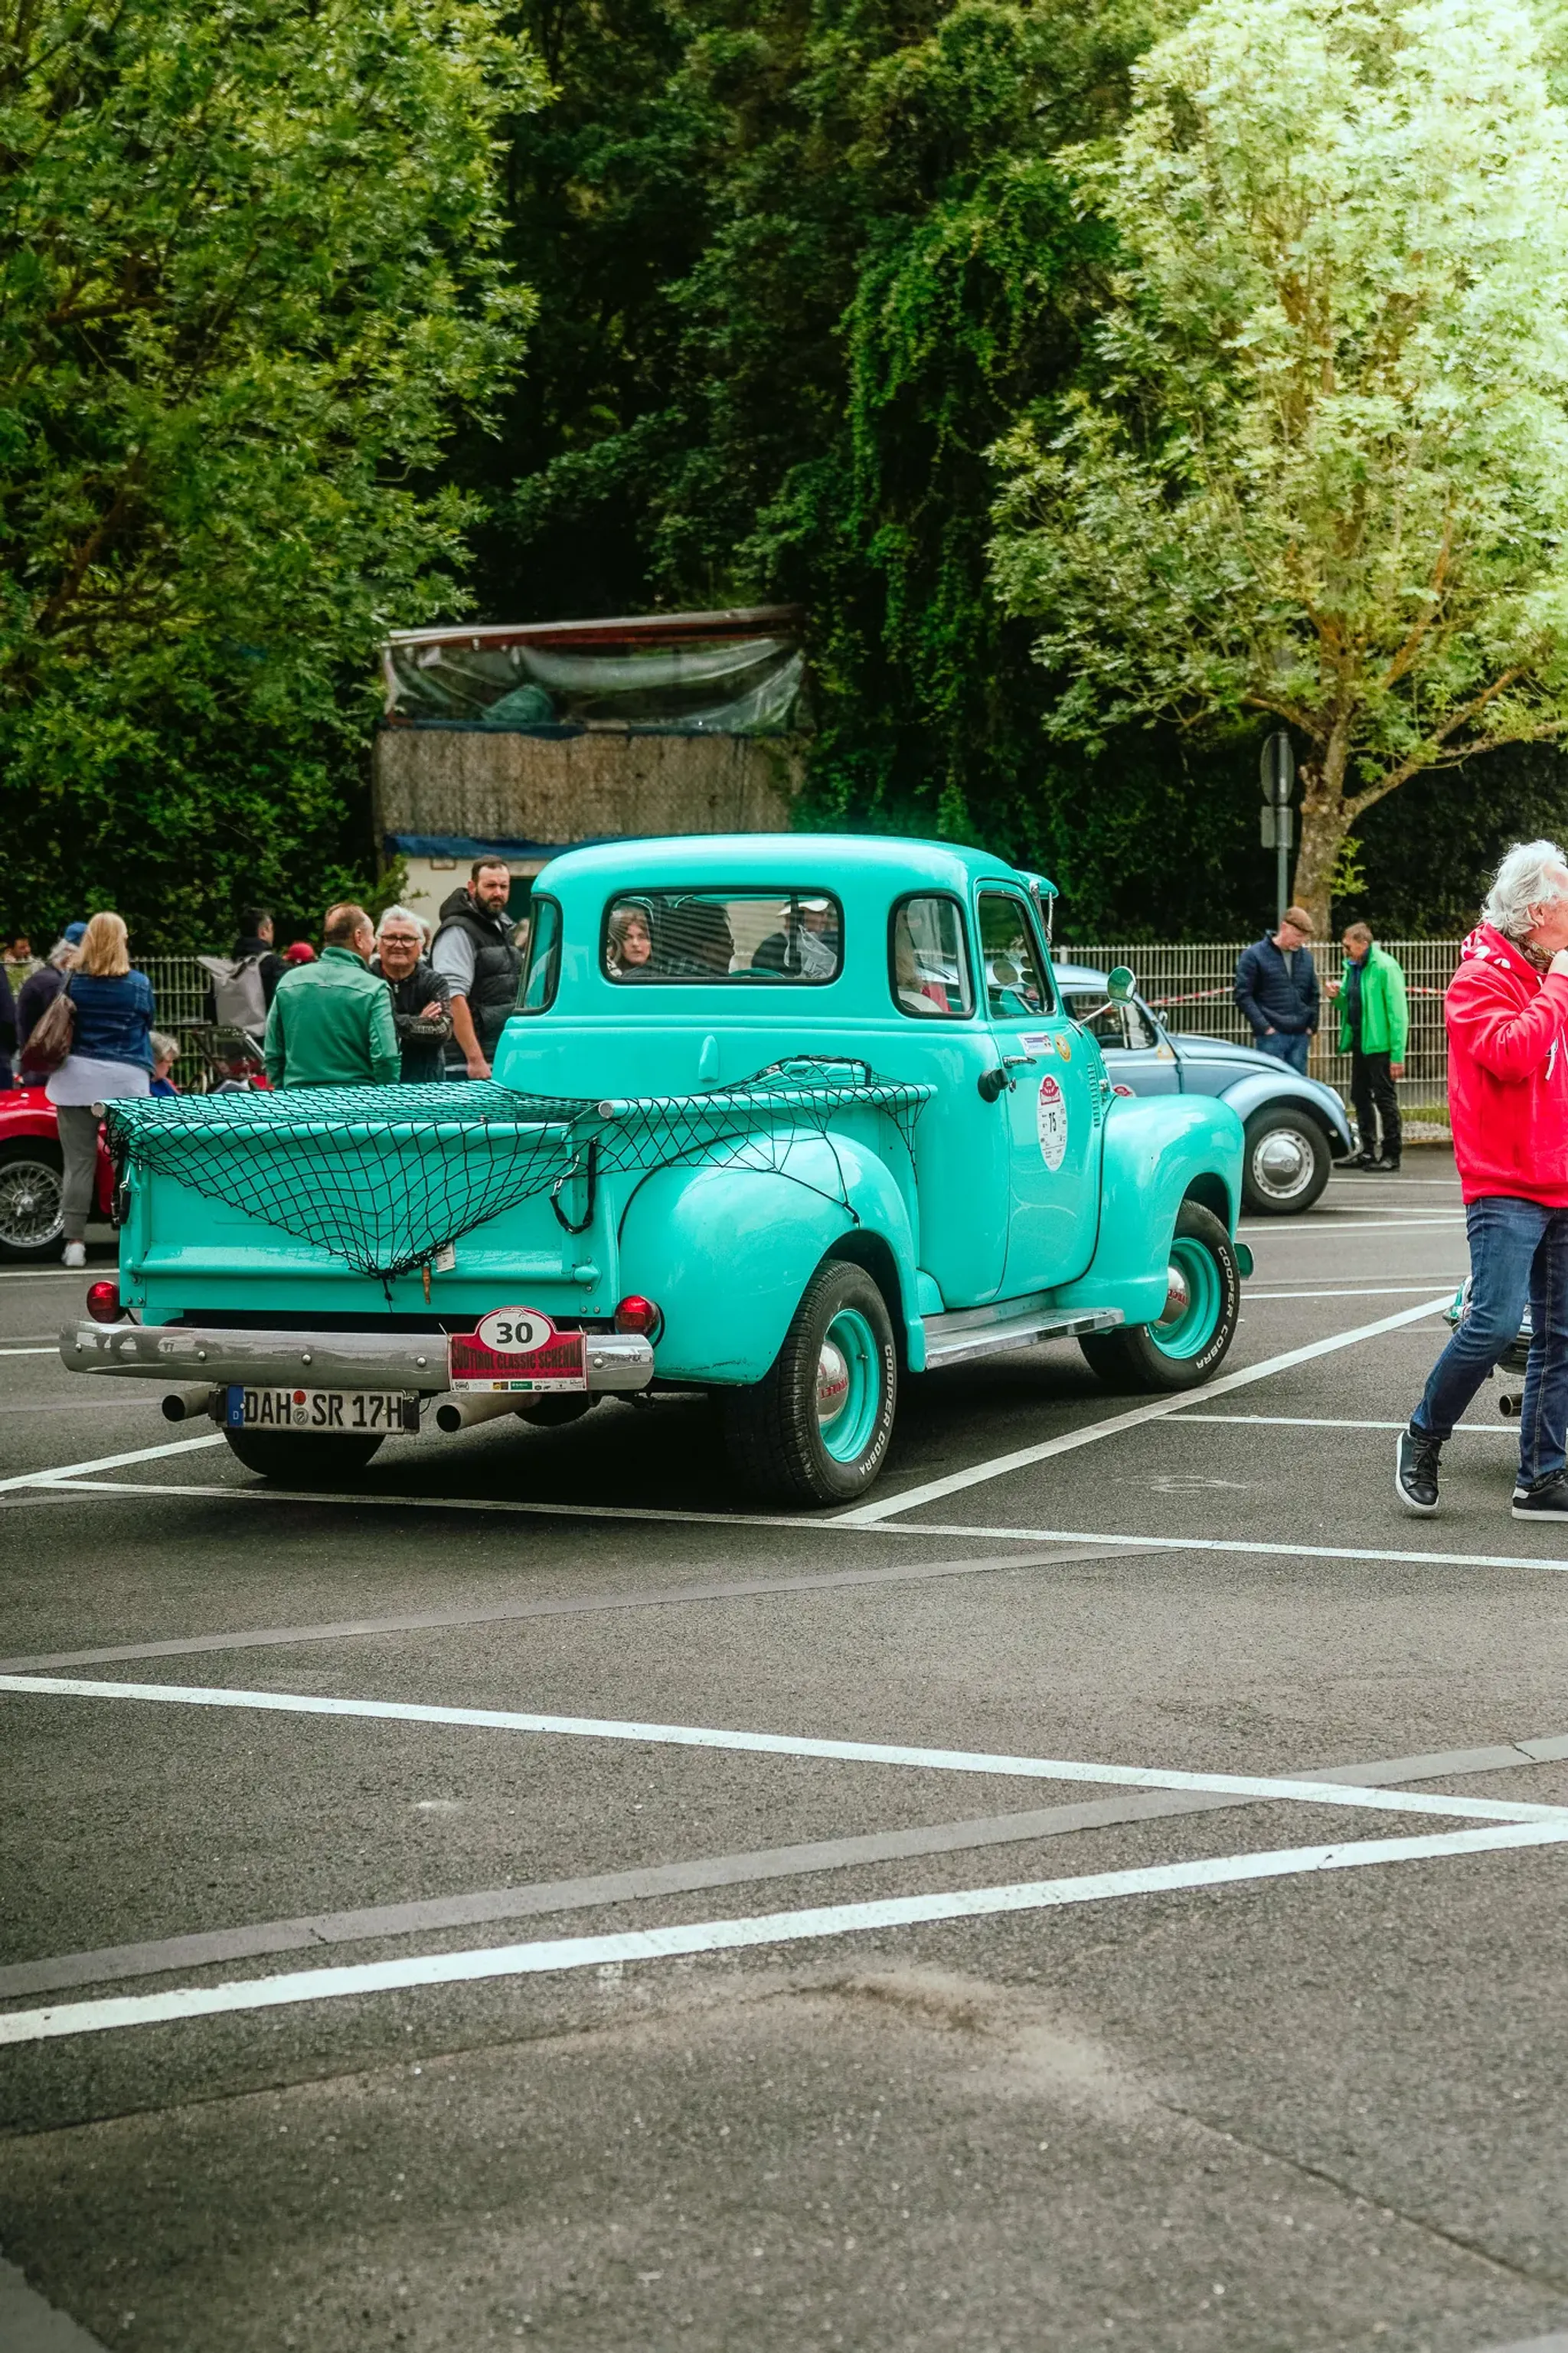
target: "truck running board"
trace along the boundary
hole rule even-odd
[[[1048,1339],[1112,1330],[1125,1322],[1121,1310],[1063,1310],[1038,1294],[990,1306],[925,1316],[926,1369],[931,1370],[992,1355],[1017,1350]]]

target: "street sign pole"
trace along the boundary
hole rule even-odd
[[[1281,729],[1271,733],[1263,746],[1260,763],[1260,780],[1263,793],[1262,834],[1263,844],[1276,849],[1277,915],[1282,921],[1289,892],[1289,853],[1293,842],[1293,811],[1290,806],[1296,774],[1296,765],[1289,733]]]

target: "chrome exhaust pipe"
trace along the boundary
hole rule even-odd
[[[516,1414],[526,1395],[509,1393],[500,1395],[480,1393],[462,1396],[448,1394],[436,1406],[435,1418],[437,1427],[444,1433],[450,1434],[501,1416]]]
[[[162,1413],[166,1421],[175,1423],[207,1418],[216,1420],[218,1417],[217,1400],[221,1393],[208,1387],[182,1388],[165,1395],[162,1401]]]

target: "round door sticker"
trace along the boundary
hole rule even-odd
[[[554,1325],[545,1314],[525,1307],[492,1310],[479,1323],[477,1335],[484,1346],[498,1354],[526,1354],[536,1350],[554,1336]]]
[[[1060,1167],[1066,1153],[1068,1131],[1067,1106],[1060,1085],[1054,1076],[1047,1074],[1041,1079],[1037,1102],[1037,1126],[1040,1149],[1045,1165],[1053,1172]]]

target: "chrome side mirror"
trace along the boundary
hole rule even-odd
[[[1136,995],[1137,983],[1132,969],[1120,965],[1109,973],[1106,983],[1107,997],[1111,1003],[1122,1006],[1131,1003]]]

